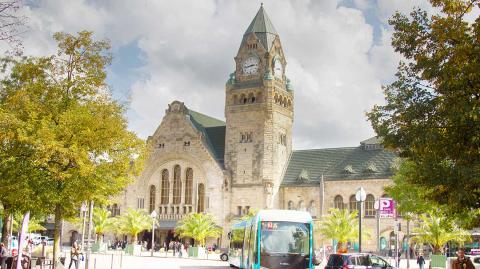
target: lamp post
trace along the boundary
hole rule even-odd
[[[155,210],[153,210],[150,215],[152,218],[152,230],[151,247],[151,254],[152,258],[154,254],[154,236],[155,226],[155,222],[157,215],[157,214]]]
[[[359,252],[363,251],[362,250],[362,225],[362,205],[364,200],[365,202],[366,198],[366,194],[364,189],[362,188],[364,187],[361,187],[357,189],[355,197],[357,202],[359,202]]]
[[[80,210],[82,215],[83,221],[82,226],[81,243],[80,248],[82,252],[84,249],[84,239],[86,223],[86,216],[87,206],[85,202],[83,202]]]

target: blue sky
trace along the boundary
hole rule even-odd
[[[193,0],[189,1],[143,0],[68,0],[29,0],[23,12],[29,17],[29,31],[25,37],[25,54],[38,55],[54,52],[55,48],[51,35],[57,31],[75,32],[83,30],[93,30],[97,38],[107,38],[111,41],[114,59],[109,69],[108,83],[112,86],[114,97],[129,106],[128,115],[130,128],[144,138],[152,134],[161,121],[168,104],[175,100],[180,100],[193,110],[223,119],[225,91],[224,85],[234,67],[234,58],[240,44],[243,33],[257,12],[261,1]],[[364,115],[373,105],[384,102],[380,86],[391,81],[400,57],[391,47],[390,42],[392,31],[386,21],[395,11],[409,12],[415,5],[432,11],[426,0],[289,0],[264,0],[264,7],[278,32],[287,58],[286,74],[293,82],[295,93],[295,115],[293,140],[295,149],[348,146],[356,146],[360,141],[375,135]]]

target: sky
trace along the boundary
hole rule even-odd
[[[129,128],[144,139],[152,134],[161,122],[168,104],[175,100],[182,101],[190,109],[224,120],[225,83],[234,69],[234,58],[240,45],[243,34],[263,2],[266,11],[279,35],[287,60],[286,75],[292,81],[295,96],[293,141],[294,149],[358,146],[359,142],[375,135],[365,115],[373,106],[384,102],[381,86],[393,81],[397,66],[401,58],[390,45],[392,30],[387,21],[397,10],[407,14],[416,6],[432,12],[427,0],[219,0],[26,0],[25,5],[21,11],[28,17],[28,29],[24,36],[24,54],[36,56],[55,53],[56,45],[52,38],[53,33],[60,31],[74,33],[84,30],[94,31],[96,39],[110,39],[114,60],[108,70],[108,82],[112,88],[113,96],[128,107]]]

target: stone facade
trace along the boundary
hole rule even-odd
[[[217,242],[224,246],[228,243],[226,233],[233,219],[247,213],[249,208],[270,208],[308,210],[316,220],[328,214],[329,209],[336,206],[335,201],[341,198],[341,206],[349,209],[349,199],[361,185],[374,200],[384,195],[383,187],[391,183],[391,167],[395,154],[384,151],[375,139],[363,141],[360,147],[298,151],[292,150],[292,130],[294,111],[294,94],[290,81],[285,77],[286,60],[279,37],[262,6],[245,33],[235,59],[235,69],[225,87],[225,122],[210,117],[188,109],[183,102],[175,101],[170,104],[158,128],[148,140],[153,146],[153,152],[142,173],[116,200],[120,212],[127,208],[143,208],[149,211],[155,210],[159,215],[160,227],[156,233],[156,241],[160,244],[173,238],[175,225],[184,215],[193,212],[207,212],[214,215],[218,225],[224,228],[225,233]],[[372,203],[365,205],[367,212],[364,224],[371,232],[372,237],[364,242],[364,250],[376,250],[376,219],[370,215]],[[380,233],[388,241],[393,227],[393,220],[381,220]],[[320,239],[316,238],[317,244],[331,244]]]

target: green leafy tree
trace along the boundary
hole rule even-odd
[[[112,229],[113,224],[113,218],[110,218],[111,212],[105,208],[101,207],[94,207],[93,212],[93,219],[94,229],[95,233],[97,236],[96,240],[100,242],[101,243],[103,243],[103,237],[104,233]]]
[[[206,238],[217,238],[221,236],[222,232],[222,228],[218,226],[215,222],[214,218],[211,214],[195,213],[190,213],[182,219],[179,223],[176,228],[176,234],[183,238],[186,237],[194,238],[196,245],[205,246]]]
[[[0,188],[0,200],[4,206],[8,204],[14,212],[39,211],[46,211],[55,215],[54,250],[54,261],[58,260],[60,228],[61,220],[75,216],[82,201],[93,200],[97,203],[102,203],[110,197],[119,193],[131,180],[131,174],[138,172],[145,157],[144,142],[127,129],[127,122],[124,115],[125,109],[112,98],[106,83],[106,68],[111,60],[108,41],[96,41],[92,39],[92,33],[84,31],[75,35],[56,33],[54,37],[58,44],[57,54],[46,57],[28,57],[12,62],[9,72],[1,82],[0,99]]]
[[[431,189],[427,189],[411,183],[410,177],[415,176],[415,166],[413,162],[408,160],[399,162],[399,167],[392,179],[394,183],[383,188],[387,194],[397,202],[396,207],[398,211],[406,216],[408,213],[421,214],[434,208],[438,208],[439,206],[425,199]]]
[[[331,239],[337,241],[337,250],[342,250],[346,249],[346,244],[349,242],[353,242],[358,241],[359,236],[358,213],[357,211],[350,212],[346,209],[332,208],[327,216],[323,219],[319,221],[317,225],[319,233],[323,236],[324,239]],[[365,235],[365,239],[369,237],[369,231],[365,229],[366,230],[362,230],[362,235]]]
[[[450,214],[465,213],[478,214],[480,195],[480,115],[480,47],[478,43],[480,36],[480,19],[470,22],[464,18],[475,6],[480,7],[480,0],[430,0],[431,4],[439,10],[440,14],[430,15],[419,9],[413,10],[409,16],[397,12],[389,21],[395,30],[392,40],[392,45],[406,60],[399,65],[395,82],[384,87],[386,104],[375,106],[368,116],[377,134],[384,138],[384,145],[398,151],[400,155],[411,161],[411,176],[406,178],[409,184],[415,185],[426,191],[425,198],[438,204],[445,205]]]
[[[41,221],[35,218],[31,218],[29,219],[28,228],[28,233],[34,232],[45,231],[46,229],[41,223]],[[22,220],[23,222],[23,216],[18,214],[13,218],[12,228],[13,232],[17,232],[16,233],[20,232],[21,226]]]
[[[117,226],[117,232],[125,234],[131,236],[131,243],[136,244],[138,240],[137,235],[144,230],[148,230],[152,228],[152,219],[145,210],[136,210],[129,208],[123,213],[119,216],[115,217],[113,225]]]
[[[421,243],[426,243],[430,245],[435,254],[440,254],[444,245],[451,241],[457,242],[461,244],[470,239],[470,233],[467,231],[460,228],[450,219],[449,219],[437,211],[431,211],[427,214],[420,215],[418,224],[420,225],[412,230],[418,235],[412,236],[412,240]]]

